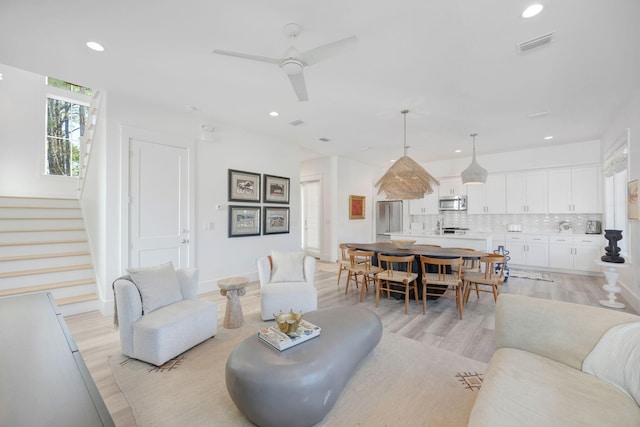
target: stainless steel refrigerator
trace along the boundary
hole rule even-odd
[[[386,241],[390,240],[389,235],[384,233],[401,233],[403,230],[403,212],[402,201],[378,201],[376,209],[376,241]]]

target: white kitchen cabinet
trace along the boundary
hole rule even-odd
[[[592,167],[586,167],[562,169],[553,169],[549,170],[549,186],[548,184],[549,213],[602,213],[600,190],[600,171],[598,167],[594,166]]]
[[[547,200],[548,174],[546,170],[540,171],[533,171],[513,173],[506,174],[506,209],[507,213],[533,213],[538,214],[543,213],[547,213]]]
[[[440,184],[438,188],[439,197],[467,195],[467,185],[463,184],[461,177],[456,177],[439,179]]]
[[[595,264],[595,260],[600,258],[605,241],[601,235],[560,235],[549,238],[549,267],[561,269],[591,272],[599,271],[599,267]]]
[[[593,261],[600,258],[605,243],[601,235],[561,235],[557,236],[552,236],[549,240],[549,267],[554,268],[592,272],[599,271],[598,266]]]
[[[497,174],[489,174],[485,184],[471,184],[467,185],[467,214],[502,214],[506,213],[506,176],[502,173]]]
[[[409,201],[409,215],[416,215],[439,214],[438,196],[438,192],[434,191],[432,194],[425,195],[423,199],[414,199]]]
[[[514,264],[541,267],[549,267],[549,245],[548,236],[544,235],[506,234],[506,248],[509,252],[511,258],[510,263]]]

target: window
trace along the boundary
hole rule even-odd
[[[627,234],[627,193],[628,151],[629,131],[627,130],[619,138],[605,155],[603,171],[604,175],[605,186],[604,190],[605,196],[605,229],[614,229],[623,231],[623,239],[618,242],[622,254],[626,255],[630,236]]]
[[[81,139],[85,132],[89,110],[88,103],[80,100],[91,94],[91,89],[58,80],[51,78],[47,78],[47,85],[64,90],[56,92],[69,91],[69,99],[62,96],[52,95],[47,96],[47,125],[45,167],[46,175],[73,176],[79,176],[80,168],[81,149],[80,145]],[[73,96],[77,94],[82,96]]]

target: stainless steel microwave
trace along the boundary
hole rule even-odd
[[[439,211],[467,211],[467,200],[466,196],[453,196],[451,197],[443,197],[439,198]]]

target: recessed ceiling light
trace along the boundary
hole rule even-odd
[[[365,146],[361,148],[360,147],[360,151],[365,151],[370,150],[370,147],[369,146]]]
[[[529,18],[533,17],[537,15],[542,11],[544,7],[542,4],[534,3],[526,8],[523,12],[522,15],[523,18]]]
[[[92,41],[90,41],[86,43],[87,47],[95,51],[101,52],[104,51],[104,47],[100,44],[98,42]]]
[[[453,151],[456,153],[460,153],[463,151],[461,149],[457,149]]]
[[[545,136],[544,138],[545,140],[549,140],[553,139],[553,136]]]
[[[273,111],[269,113],[270,116],[275,117],[279,116],[279,113],[275,111]]]
[[[3,76],[1,72],[0,75],[0,80],[3,80]]]

